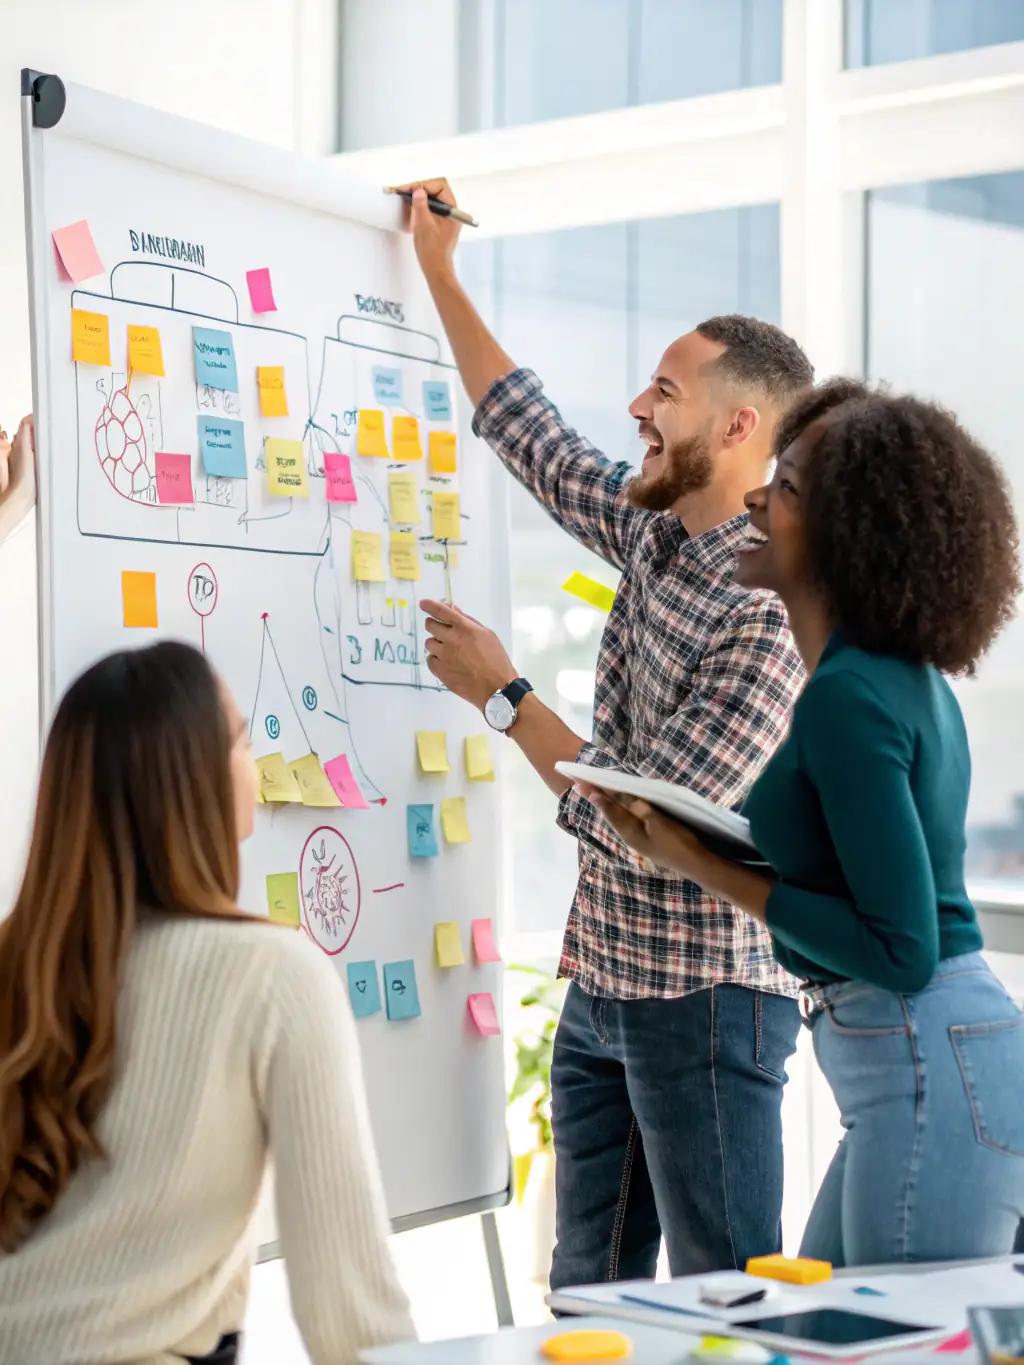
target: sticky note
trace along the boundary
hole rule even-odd
[[[350,809],[368,809],[369,805],[351,771],[347,755],[340,755],[324,764],[324,771],[334,791],[343,807]]]
[[[445,839],[448,843],[455,844],[471,842],[471,835],[468,823],[465,797],[444,798],[441,803],[441,821]]]
[[[104,273],[104,267],[98,253],[87,221],[83,219],[53,231],[52,238],[65,270],[75,284]]]
[[[383,412],[378,410],[360,410],[358,414],[357,431],[357,455],[364,456],[390,458],[385,435]]]
[[[296,927],[300,926],[300,914],[298,874],[293,872],[266,875],[266,886],[269,917],[275,923]]]
[[[400,462],[421,461],[423,457],[418,421],[415,417],[396,415],[392,421],[392,458]]]
[[[123,625],[128,628],[158,628],[158,621],[156,587],[156,574],[152,572],[123,571],[121,577],[122,581]]]
[[[420,514],[418,498],[418,484],[415,472],[405,471],[390,471],[388,475],[389,517],[392,525],[420,525]]]
[[[384,964],[383,970],[387,1011],[387,1016],[390,1021],[418,1018],[421,1014],[413,959]]]
[[[192,457],[187,454],[180,454],[157,451],[155,455],[155,468],[158,503],[166,505],[192,504],[194,500],[192,480]]]
[[[425,413],[428,421],[450,421],[452,417],[451,399],[449,386],[446,381],[431,381],[423,381],[422,389]]]
[[[475,954],[478,963],[482,964],[501,960],[495,940],[492,920],[488,918],[481,918],[472,920],[471,930]]]
[[[409,855],[413,858],[435,857],[439,855],[439,849],[434,828],[433,805],[416,804],[407,806],[407,834]]]
[[[454,921],[436,923],[434,928],[435,952],[438,966],[446,968],[465,965],[465,957],[462,946],[460,924]]]
[[[461,540],[461,529],[459,499],[458,493],[435,491],[432,495],[432,533],[435,540]]]
[[[288,765],[299,786],[302,804],[313,807],[338,807],[340,802],[325,774],[315,753],[310,753],[297,760],[290,761]]]
[[[231,418],[198,416],[199,447],[205,472],[210,476],[233,478],[247,478],[247,470],[243,422]]]
[[[468,736],[465,740],[465,766],[468,779],[472,781],[495,781],[495,776],[491,753],[489,735]]]
[[[128,365],[130,370],[139,373],[161,377],[165,375],[160,334],[156,327],[129,325],[127,330],[128,334]]]
[[[107,316],[79,309],[72,309],[72,357],[75,362],[107,366],[111,364],[109,333],[109,320]]]
[[[329,502],[357,502],[357,494],[351,470],[350,456],[336,452],[324,452],[324,463],[326,486],[326,497]]]
[[[456,448],[456,437],[454,433],[441,431],[431,431],[429,435],[429,457],[431,471],[435,474],[453,474],[457,471]]]
[[[299,440],[267,437],[264,445],[266,460],[267,490],[273,496],[309,498],[308,480],[303,443]]]
[[[771,1254],[748,1259],[745,1269],[747,1274],[797,1284],[821,1283],[832,1278],[832,1266],[829,1262],[807,1258],[789,1258],[779,1254]]]
[[[416,734],[417,749],[421,770],[425,773],[450,773],[450,766],[447,753],[446,736],[444,732],[431,732],[421,731]]]
[[[266,803],[302,803],[302,794],[297,780],[281,753],[273,753],[256,759],[257,770],[261,795]]]
[[[573,572],[562,586],[562,590],[573,595],[606,614],[610,611],[616,595],[615,590],[578,572]]]
[[[253,312],[261,313],[276,311],[277,307],[274,299],[269,267],[246,271],[246,279]]]
[[[418,538],[414,532],[406,532],[392,531],[390,537],[389,554],[391,576],[399,580],[420,580],[420,566]]]
[[[579,1362],[583,1365],[594,1365],[596,1361],[630,1358],[633,1348],[632,1338],[618,1331],[597,1329],[575,1329],[549,1338],[541,1344],[540,1353],[546,1359],[561,1362]]]
[[[351,538],[351,549],[353,576],[358,581],[382,582],[386,581],[383,564],[382,534],[353,530]]]
[[[347,964],[348,989],[354,1017],[359,1018],[371,1016],[380,1012],[382,1005],[376,965],[373,960]]]
[[[267,417],[285,417],[289,415],[283,366],[259,366],[257,370],[257,382],[259,394],[261,415]]]
[[[377,366],[373,368],[372,377],[374,400],[378,403],[385,405],[401,405],[403,393],[403,383],[401,370],[397,368]]]
[[[238,392],[237,372],[232,337],[228,332],[200,327],[193,327],[193,342],[196,383],[217,389]]]
[[[943,1342],[935,1349],[935,1353],[962,1353],[972,1349],[974,1344],[973,1335],[968,1328]],[[861,1288],[854,1291],[856,1293],[867,1293],[883,1297],[887,1296],[881,1291]]]
[[[490,992],[472,994],[468,996],[467,1003],[472,1019],[480,1033],[485,1036],[501,1034],[501,1030],[493,997]]]

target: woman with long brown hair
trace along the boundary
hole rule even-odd
[[[253,1246],[252,1223],[269,1156],[275,1154],[278,1219],[296,1318],[314,1365],[349,1365],[363,1348],[413,1336],[408,1307],[388,1255],[386,1221],[350,1007],[334,969],[304,936],[239,912],[239,841],[252,833],[257,788],[246,723],[203,657],[189,646],[168,642],[104,658],[73,683],[57,711],[46,746],[27,871],[11,916],[0,926],[0,1358],[28,1365],[234,1360],[247,1294]]]

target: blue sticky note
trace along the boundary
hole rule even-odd
[[[451,421],[452,417],[451,400],[449,386],[446,381],[423,381],[423,395],[426,417],[427,421]]]
[[[387,1013],[388,1019],[392,1021],[417,1018],[421,1013],[413,960],[409,959],[404,961],[384,964],[383,968]]]
[[[199,416],[198,421],[199,446],[205,472],[209,475],[232,478],[247,478],[247,472],[243,424],[240,420],[222,417]]]
[[[376,964],[373,960],[346,964],[349,993],[354,1016],[358,1018],[374,1015],[381,1010],[382,1004]]]
[[[412,858],[434,857],[440,855],[434,825],[434,809],[432,805],[408,805],[407,810],[408,852]]]
[[[373,368],[372,377],[375,401],[379,404],[388,405],[401,404],[403,391],[402,373],[400,369],[388,367],[378,366]]]
[[[237,370],[231,334],[223,331],[193,326],[193,336],[196,383],[217,389],[238,392]]]

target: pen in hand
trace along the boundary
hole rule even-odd
[[[441,216],[450,217],[462,224],[475,227],[479,226],[478,221],[465,211],[433,196],[427,195],[427,205],[431,212]],[[397,195],[406,203],[412,203],[412,190],[391,186],[384,186],[384,193]]]

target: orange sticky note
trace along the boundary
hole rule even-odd
[[[78,309],[72,309],[72,357],[75,362],[107,366],[111,365],[109,333],[109,321],[108,316]]]
[[[467,1004],[472,1018],[481,1035],[487,1036],[500,1034],[501,1030],[493,997],[490,992],[470,994],[467,999]]]
[[[364,456],[389,458],[384,426],[384,413],[380,410],[360,410],[358,414],[357,437],[357,455]]]
[[[129,370],[138,373],[161,377],[165,375],[160,334],[156,327],[128,325],[128,362]]]
[[[418,421],[416,417],[395,415],[392,420],[392,454],[395,461],[406,462],[423,460],[423,453],[419,433]]]
[[[52,232],[52,238],[66,272],[75,284],[104,273],[104,267],[100,259],[87,221],[83,219]]]
[[[431,431],[429,435],[429,455],[431,471],[436,474],[454,474],[457,470],[456,436],[454,432],[438,431]]]
[[[746,1274],[796,1284],[808,1284],[819,1283],[832,1279],[832,1264],[826,1261],[800,1257],[792,1258],[776,1253],[747,1259]]]
[[[158,628],[156,585],[156,574],[151,572],[122,571],[123,625],[128,628]]]
[[[284,417],[289,416],[283,366],[259,366],[257,370],[257,377],[261,415],[269,417]]]

